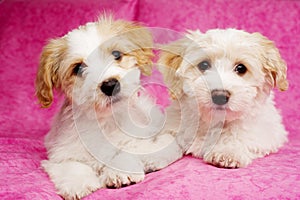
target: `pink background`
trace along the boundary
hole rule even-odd
[[[285,92],[276,92],[277,107],[281,110],[286,127],[290,133],[289,137],[290,141],[277,153],[261,159],[256,160],[246,168],[229,170],[217,168],[204,163],[200,160],[187,156],[168,167],[160,171],[148,174],[145,181],[135,185],[119,189],[100,189],[85,199],[300,199],[300,174],[299,170],[300,160],[300,137],[299,133],[300,121],[299,91],[296,87],[299,83],[300,71],[298,66],[300,54],[300,0],[192,0],[188,1],[176,0],[169,1],[165,0],[92,0],[88,1],[80,0],[75,1],[67,0],[2,0],[0,4],[0,60],[2,64],[0,70],[0,199],[61,199],[56,194],[52,183],[40,167],[40,161],[46,158],[46,154],[42,139],[49,129],[51,120],[59,105],[58,100],[51,109],[40,109],[36,102],[34,94],[34,81],[40,53],[48,38],[59,37],[80,25],[90,21],[94,21],[103,10],[110,10],[114,12],[117,18],[140,21],[148,26],[168,28],[178,31],[198,28],[203,31],[212,28],[221,28],[232,27],[246,30],[251,32],[258,31],[275,41],[288,65],[288,77],[290,84],[289,90]],[[163,105],[167,103],[167,98],[165,94],[159,102]],[[161,79],[160,75],[155,73],[153,79]]]

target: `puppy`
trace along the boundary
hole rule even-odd
[[[242,30],[228,29],[224,30],[216,29],[202,33],[198,31],[191,31],[183,38],[163,47],[159,60],[161,72],[163,73],[166,84],[170,89],[172,95],[178,102],[174,102],[169,109],[173,112],[172,116],[182,115],[182,127],[177,134],[182,146],[188,154],[203,158],[207,162],[219,167],[230,168],[244,167],[251,163],[253,159],[262,157],[277,151],[287,140],[287,132],[283,126],[281,117],[274,105],[272,89],[276,87],[282,91],[287,90],[288,84],[286,77],[287,68],[273,42],[258,33],[248,33]],[[181,140],[184,135],[185,140]]]
[[[63,94],[65,99],[60,111],[57,115],[51,128],[45,139],[45,144],[49,159],[42,162],[42,166],[49,175],[60,195],[67,199],[75,199],[80,198],[102,187],[119,187],[142,181],[146,172],[160,169],[170,164],[182,156],[182,152],[174,141],[174,137],[166,131],[158,132],[163,128],[165,117],[152,99],[145,93],[140,83],[140,73],[151,74],[152,60],[152,37],[149,31],[136,23],[119,20],[114,20],[109,16],[102,16],[97,22],[89,23],[74,30],[60,38],[51,40],[43,50],[36,80],[36,94],[42,107],[49,107],[53,100],[53,89]]]

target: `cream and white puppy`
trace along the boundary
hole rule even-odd
[[[261,157],[277,151],[287,140],[287,132],[283,126],[281,117],[274,105],[272,88],[276,87],[283,92],[289,87],[286,78],[286,66],[273,42],[258,33],[248,33],[242,30],[230,29],[222,30],[216,29],[202,33],[198,31],[190,31],[181,39],[163,47],[159,61],[166,84],[170,89],[172,95],[179,102],[174,102],[169,109],[173,112],[172,116],[181,115],[182,126],[178,134],[179,141],[186,151],[197,157],[201,157],[207,162],[220,167],[230,168],[243,167],[251,163],[253,159]],[[178,119],[174,120],[178,124]]]
[[[150,75],[152,65],[152,36],[148,30],[135,23],[119,20],[114,20],[110,17],[103,16],[97,22],[89,23],[74,30],[60,38],[51,40],[43,50],[36,81],[36,93],[42,107],[49,107],[53,100],[53,89],[63,94],[65,98],[64,104],[55,119],[52,127],[45,139],[45,144],[49,159],[42,162],[42,166],[49,175],[60,195],[67,199],[75,199],[80,198],[102,187],[119,187],[142,181],[146,172],[161,169],[182,156],[182,151],[174,141],[174,137],[166,132],[159,132],[164,125],[165,118],[155,103],[144,91],[140,83],[140,72]]]

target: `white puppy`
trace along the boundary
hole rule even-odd
[[[149,31],[135,23],[120,20],[115,21],[110,17],[101,17],[96,23],[89,23],[70,32],[61,38],[51,40],[48,45],[44,48],[36,81],[37,96],[42,107],[49,107],[53,99],[53,88],[65,95],[64,103],[54,122],[52,127],[46,138],[45,143],[48,154],[48,160],[42,162],[42,165],[54,183],[60,195],[67,199],[73,199],[80,198],[102,187],[119,187],[143,180],[145,172],[161,169],[182,156],[182,152],[176,143],[173,136],[166,132],[158,133],[164,125],[164,116],[151,98],[146,95],[140,85],[140,71],[145,74],[150,74],[152,65],[152,37]]]
[[[278,150],[287,140],[287,133],[282,123],[281,117],[274,105],[272,88],[276,87],[282,91],[288,89],[288,83],[286,79],[286,65],[272,41],[258,33],[251,34],[240,30],[230,29],[223,30],[215,29],[202,34],[198,31],[190,32],[183,38],[163,47],[159,61],[165,81],[171,92],[173,97],[177,99],[179,103],[174,102],[169,109],[173,112],[172,116],[182,115],[182,126],[178,133],[179,141],[186,151],[197,157],[201,157],[207,162],[220,167],[231,168],[247,166],[253,159],[262,157]],[[181,140],[184,135],[185,139]]]

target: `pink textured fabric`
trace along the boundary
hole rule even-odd
[[[52,108],[43,110],[35,103],[34,90],[34,81],[41,49],[49,38],[61,36],[79,25],[90,21],[94,21],[99,13],[104,10],[110,10],[114,12],[117,18],[140,21],[149,26],[167,28],[179,31],[198,28],[202,31],[212,28],[222,28],[231,27],[243,29],[251,32],[258,31],[275,41],[288,65],[288,78],[291,86],[287,92],[276,92],[277,107],[281,110],[284,118],[284,123],[290,133],[289,137],[290,141],[277,153],[255,161],[246,168],[229,170],[217,168],[206,164],[201,160],[187,156],[168,167],[160,171],[148,174],[145,181],[135,185],[119,189],[101,189],[85,198],[88,199],[222,199],[300,199],[300,174],[299,170],[300,160],[300,124],[299,101],[300,95],[296,87],[299,83],[300,71],[298,65],[300,54],[300,1],[294,0],[223,0],[191,0],[187,1],[175,0],[171,1],[159,0],[155,1],[147,0],[92,0],[88,1],[80,0],[75,1],[67,0],[0,0],[0,60],[2,64],[0,71],[0,182],[0,199],[61,199],[56,193],[52,183],[40,167],[40,160],[47,158],[42,139],[49,129],[51,120],[59,105],[58,99]],[[166,93],[163,87],[150,88],[149,89],[154,95],[159,96],[158,103],[164,106],[168,104]],[[142,78],[146,82],[152,79],[161,80],[161,76],[155,71],[153,78]]]

